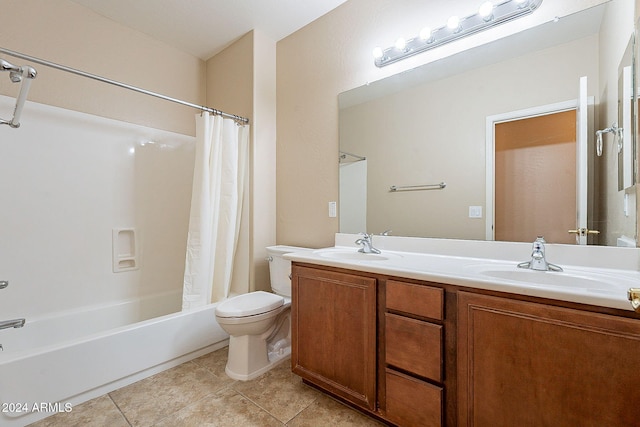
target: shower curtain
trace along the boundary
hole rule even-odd
[[[228,296],[233,270],[233,263],[237,245],[243,209],[243,195],[248,173],[248,165],[249,125],[238,125],[234,120],[204,113],[196,116],[196,144],[195,163],[185,266],[183,297],[183,310],[188,310],[222,300]]]

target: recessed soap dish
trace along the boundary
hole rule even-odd
[[[113,228],[112,233],[113,261],[113,272],[115,273],[136,270],[139,268],[135,228]]]

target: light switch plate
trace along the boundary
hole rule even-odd
[[[482,206],[469,206],[469,218],[482,218]]]
[[[335,218],[337,215],[337,202],[333,201],[332,201],[328,203],[328,207],[329,217],[331,218]]]

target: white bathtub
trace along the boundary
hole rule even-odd
[[[215,321],[215,304],[192,311],[161,315],[176,310],[181,297],[175,293],[166,293],[138,300],[127,301],[119,304],[61,313],[46,318],[28,319],[23,328],[0,330],[0,343],[4,348],[0,355],[0,425],[10,427],[26,425],[57,412],[72,410],[73,406],[227,345],[228,336]]]

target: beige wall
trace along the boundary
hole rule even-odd
[[[250,182],[245,203],[250,207],[242,221],[241,240],[238,249],[231,292],[240,293],[250,290],[269,290],[269,272],[266,260],[266,247],[275,244],[275,46],[275,42],[260,31],[256,30],[247,34],[218,54],[207,61],[207,104],[219,109],[249,118],[251,122],[251,153]],[[251,268],[247,268],[247,259]]]
[[[600,61],[600,85],[602,101],[599,106],[599,119],[596,124],[597,129],[603,129],[615,122],[619,124],[618,113],[618,91],[619,65],[624,54],[627,43],[634,30],[634,5],[632,1],[610,3],[606,11],[600,31],[600,46],[615,46],[616,48],[600,49],[599,53]],[[625,216],[624,211],[624,199],[625,191],[618,191],[618,160],[616,144],[611,134],[606,134],[603,139],[603,156],[595,159],[599,167],[599,180],[601,200],[599,216],[601,221],[595,228],[600,230],[599,244],[616,245],[616,239],[621,236],[634,237],[636,230],[636,219],[635,215]],[[630,212],[635,212],[636,198],[635,189],[628,191]]]
[[[0,46],[9,49],[173,97],[200,104],[205,101],[205,63],[199,59],[107,19],[69,0],[3,0],[2,5],[2,24],[0,28]],[[189,135],[195,135],[194,110],[189,108],[39,65],[34,65],[38,72],[29,92],[28,100]],[[18,85],[10,83],[8,75],[0,75],[0,93],[13,96],[17,93]],[[25,65],[26,61],[3,54],[0,57],[17,65]],[[1,112],[0,117],[10,116],[12,112]],[[23,122],[28,121],[28,117],[23,117]]]
[[[634,22],[636,25],[636,70],[640,70],[640,59],[638,53],[640,50],[637,46],[640,46],[640,40],[638,39],[640,34],[640,26],[638,23],[640,19],[640,0],[635,0],[634,8]],[[636,129],[636,164],[640,166],[640,129]],[[640,221],[636,221],[636,240],[640,235]],[[636,126],[640,128],[640,112],[636,112]],[[640,185],[636,185],[636,189],[635,196],[638,201],[640,194]],[[640,206],[636,201],[636,212],[637,218],[640,218]],[[636,76],[636,87],[638,87],[638,83],[640,83],[640,76]],[[640,175],[639,171],[636,169],[636,173]]]
[[[277,243],[317,247],[331,245],[338,228],[338,218],[328,218],[327,202],[338,200],[338,94],[353,88],[495,39],[602,2],[602,0],[584,1],[557,0],[544,2],[536,13],[527,17],[481,33],[381,69],[374,67],[371,52],[376,45],[387,47],[399,36],[412,37],[426,24],[434,28],[444,23],[452,12],[468,8],[469,1],[405,0],[351,0],[278,43],[277,66]]]
[[[260,31],[254,29],[254,61],[253,94],[254,106],[252,126],[254,144],[252,154],[252,168],[253,174],[251,192],[253,200],[253,208],[251,212],[252,255],[253,275],[251,279],[251,290],[268,290],[269,284],[269,271],[266,259],[266,247],[276,243],[276,42]]]

